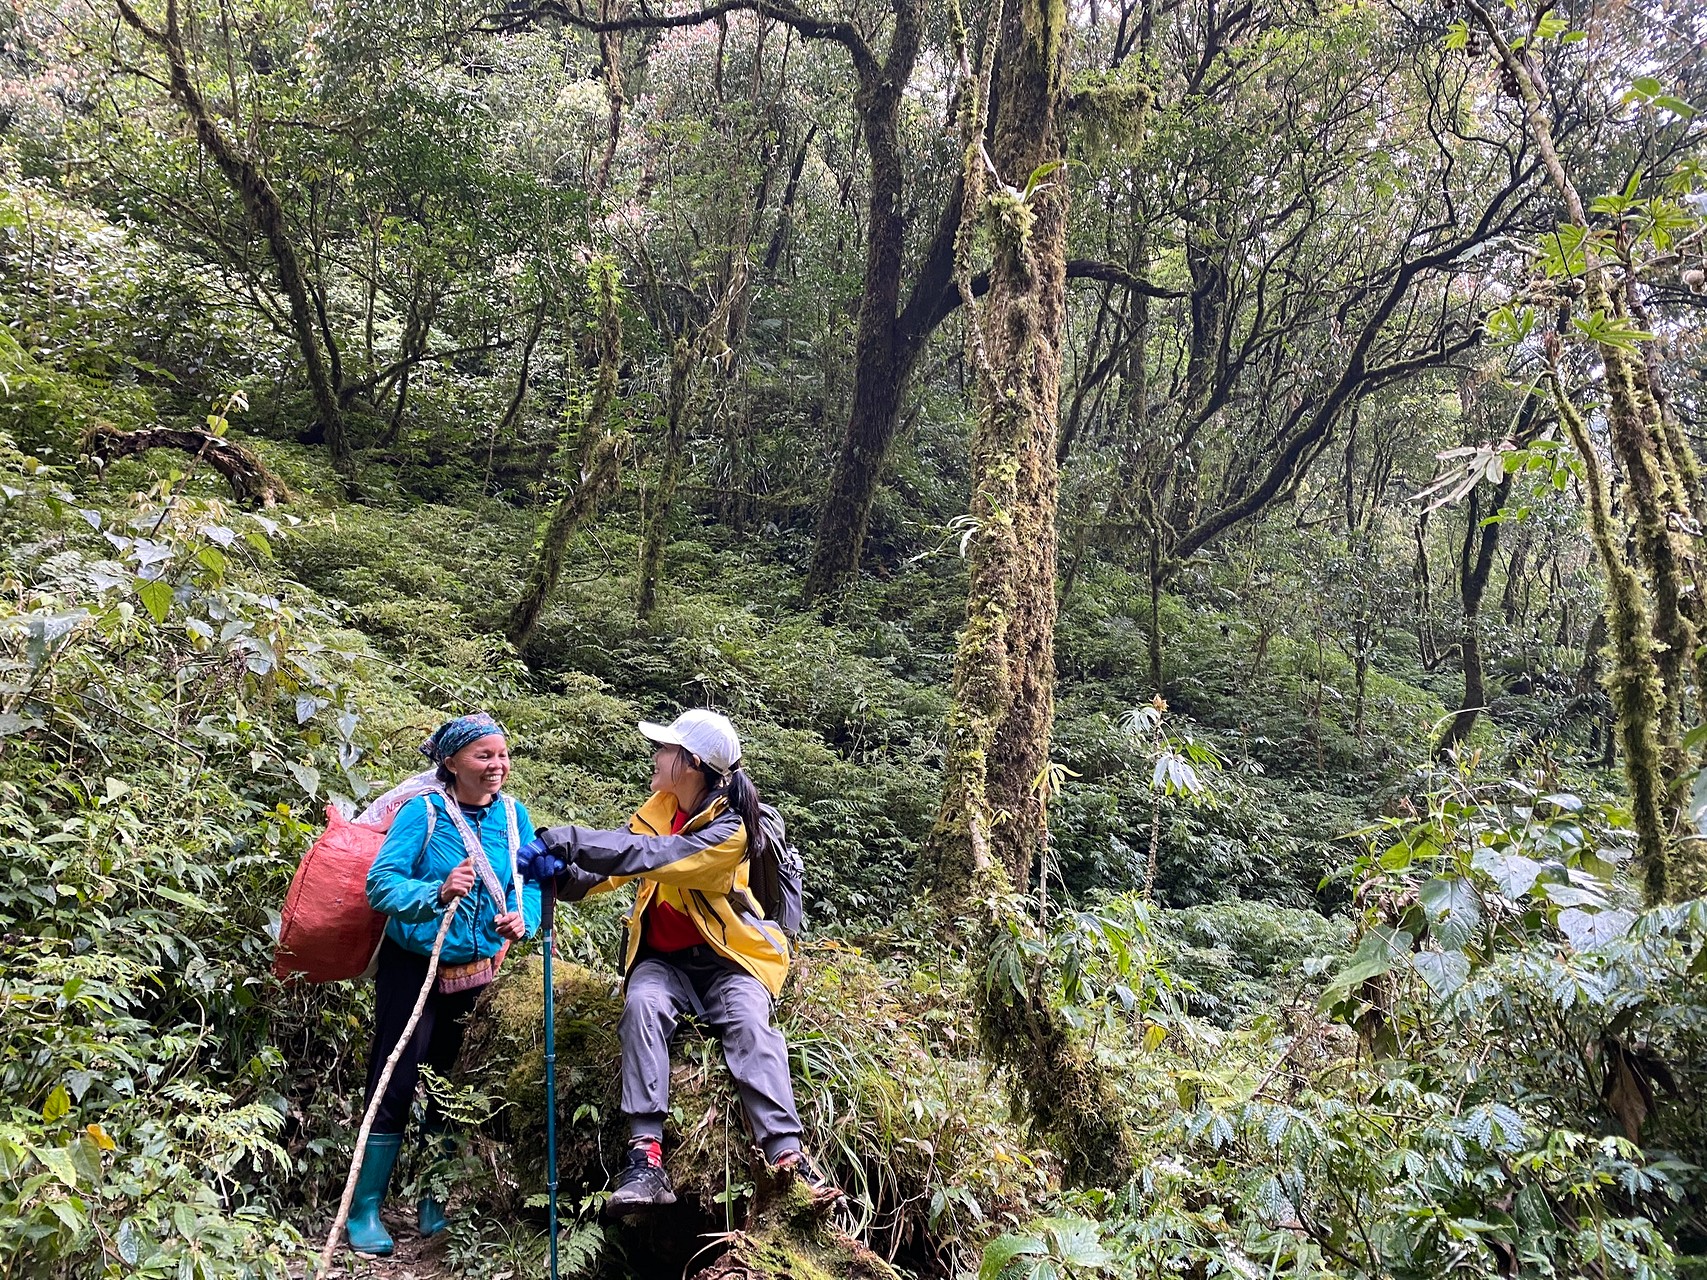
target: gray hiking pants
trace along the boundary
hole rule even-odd
[[[655,955],[639,960],[629,974],[619,1032],[622,1050],[621,1108],[629,1123],[631,1137],[661,1138],[669,1104],[670,1041],[683,1015],[690,1013],[719,1038],[754,1137],[769,1162],[801,1146],[801,1134],[783,1036],[771,1025],[772,998],[759,980],[702,946],[664,956]]]

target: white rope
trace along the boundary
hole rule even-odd
[[[461,897],[452,900],[445,909],[429,959],[426,976],[408,1020],[381,1072],[358,1133],[354,1154],[338,1211],[320,1256],[319,1271],[322,1276],[329,1273],[339,1237],[345,1226],[374,1120],[393,1073],[412,1037],[436,980],[442,950],[449,927],[461,902]]]

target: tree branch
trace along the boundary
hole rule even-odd
[[[482,29],[503,34],[529,28],[548,17],[594,34],[669,29],[700,25],[738,11],[750,11],[786,24],[805,38],[831,41],[847,48],[862,82],[874,82],[880,72],[879,64],[858,28],[849,22],[821,18],[804,12],[788,0],[718,0],[701,8],[675,13],[657,13],[643,0],[635,13],[607,20],[591,16],[579,5],[563,0],[514,0],[487,19]]]

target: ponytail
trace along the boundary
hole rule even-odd
[[[741,818],[747,835],[749,857],[756,857],[763,852],[766,844],[766,836],[762,820],[761,799],[758,789],[738,760],[726,776],[703,764],[698,765],[713,792],[721,790],[726,798],[729,808]]]

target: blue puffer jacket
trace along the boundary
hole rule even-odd
[[[444,879],[467,857],[457,828],[445,809],[445,796],[429,793],[408,801],[398,812],[366,879],[366,893],[372,908],[390,917],[386,935],[409,951],[423,956],[430,955],[443,909],[437,896]],[[497,914],[515,909],[512,862],[504,806],[500,797],[484,810],[462,808],[505,892],[506,901],[496,904],[478,874],[472,890],[462,899],[446,937],[441,959],[444,965],[462,964],[496,954],[503,942],[491,924]],[[521,908],[529,936],[539,926],[541,903],[538,883],[525,884]],[[533,838],[533,825],[525,806],[517,802],[517,828],[522,844]],[[432,833],[428,842],[427,805],[436,809]]]

